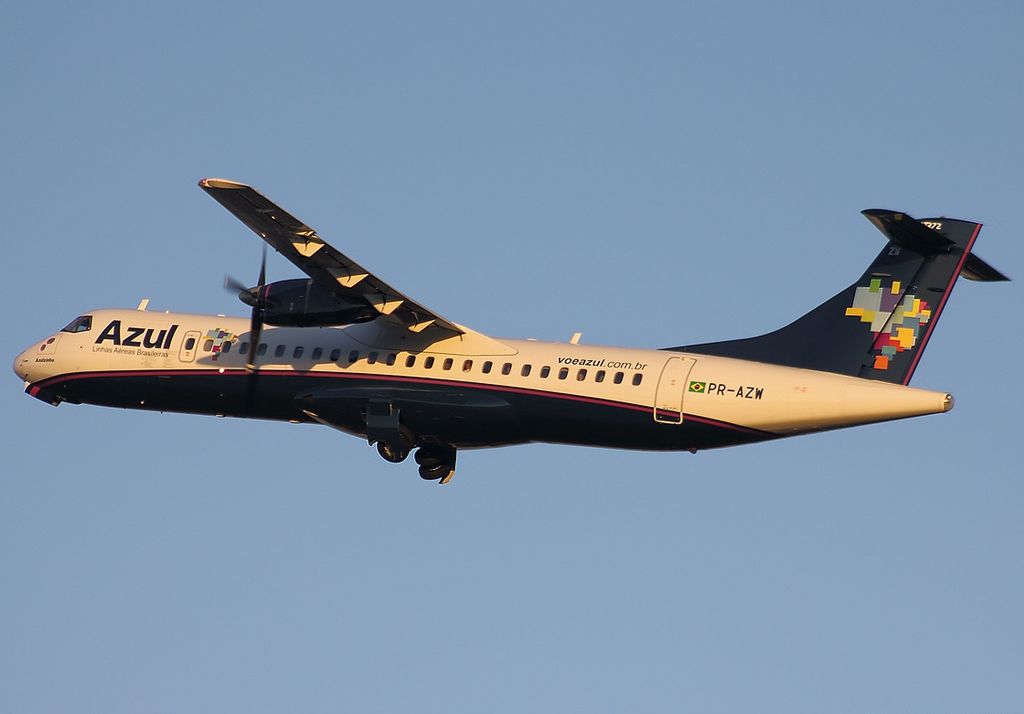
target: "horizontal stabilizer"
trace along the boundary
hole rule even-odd
[[[881,209],[868,209],[861,212],[865,217],[894,244],[925,255],[948,250],[955,242],[940,234],[933,226],[942,227],[941,222],[937,221],[928,226],[929,221],[918,221],[904,213]]]
[[[964,222],[949,219],[942,217],[917,220],[904,213],[881,209],[867,209],[861,213],[894,244],[923,255],[953,251],[957,243],[955,239],[957,230]],[[959,275],[971,280],[985,282],[1009,281],[1009,278],[972,253],[969,253]],[[950,230],[954,231],[952,238],[943,233]]]
[[[961,271],[961,276],[974,281],[991,282],[1009,281],[1010,279],[999,271],[991,266],[972,252],[968,257]]]

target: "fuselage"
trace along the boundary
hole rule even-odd
[[[341,327],[264,327],[259,346],[248,345],[249,321],[244,318],[120,309],[95,310],[17,356],[13,367],[30,394],[51,403],[69,402],[138,409],[325,423],[352,434],[366,435],[366,403],[377,398],[400,407],[403,420],[421,441],[470,448],[537,441],[654,450],[694,450],[742,444],[827,429],[948,411],[953,401],[948,394],[855,377],[728,358],[670,351],[475,337],[475,333],[433,344],[399,343],[371,323]],[[251,360],[259,369],[254,373],[246,367]]]

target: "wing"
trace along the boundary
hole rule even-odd
[[[214,178],[206,178],[199,181],[199,186],[285,257],[322,287],[347,297],[362,297],[380,313],[379,321],[417,333],[426,331],[441,332],[436,337],[442,338],[465,334],[465,329],[439,316],[396,290],[320,238],[315,230],[289,214],[250,186],[232,181]]]

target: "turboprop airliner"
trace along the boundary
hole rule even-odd
[[[263,261],[256,286],[225,282],[251,310],[248,318],[149,311],[145,300],[135,309],[90,310],[16,357],[13,368],[30,395],[52,405],[69,403],[322,424],[369,441],[388,462],[401,462],[414,452],[421,478],[446,483],[454,476],[457,450],[536,442],[651,450],[695,451],[758,442],[812,432],[950,411],[954,403],[950,393],[907,387],[959,276],[984,282],[1008,279],[972,252],[982,224],[946,218],[917,219],[888,209],[863,211],[887,242],[857,281],[788,326],[759,337],[654,349],[638,349],[491,337],[445,318],[397,290],[323,240],[315,231],[246,184],[208,177],[198,185],[265,241]],[[308,277],[265,282],[266,245],[270,245]]]

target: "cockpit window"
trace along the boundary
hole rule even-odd
[[[73,333],[85,332],[91,330],[92,320],[92,316],[80,316],[76,318],[60,331],[64,332]]]

